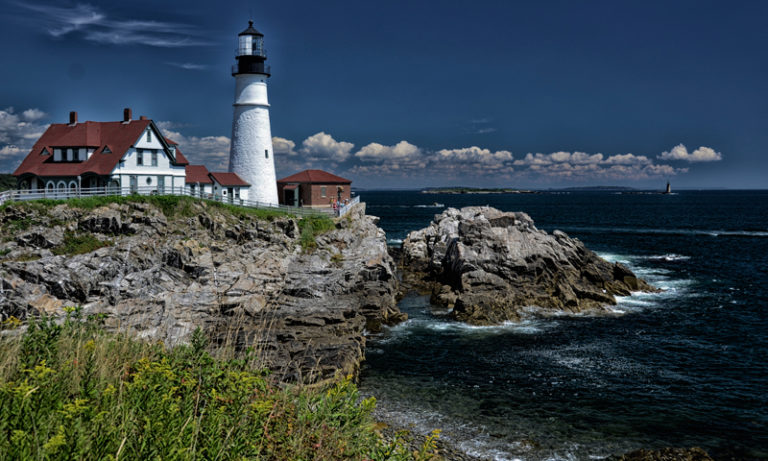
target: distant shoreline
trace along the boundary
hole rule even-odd
[[[497,189],[463,188],[436,188],[432,189],[424,189],[419,192],[426,194],[539,194],[543,191],[524,190],[518,189]]]

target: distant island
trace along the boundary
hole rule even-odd
[[[483,188],[461,187],[447,187],[443,188],[426,188],[421,190],[421,193],[428,194],[536,194],[541,192],[531,190],[527,190],[508,188]]]

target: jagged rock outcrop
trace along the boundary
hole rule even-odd
[[[0,321],[10,316],[23,319],[34,313],[61,314],[66,306],[81,305],[85,314],[105,313],[107,326],[133,332],[139,336],[172,344],[186,341],[197,326],[203,328],[218,343],[232,344],[240,348],[253,347],[263,360],[283,380],[308,381],[329,380],[339,373],[355,375],[364,356],[365,333],[404,319],[394,303],[398,287],[393,262],[387,252],[384,232],[376,226],[376,218],[365,215],[364,203],[354,208],[349,216],[336,222],[336,228],[316,237],[316,248],[306,252],[300,244],[301,232],[296,218],[259,219],[201,202],[189,201],[181,203],[170,216],[154,205],[137,202],[110,205],[94,210],[73,209],[65,204],[49,208],[15,203],[0,212],[0,233],[7,239],[0,246]],[[74,255],[61,254],[61,247],[76,238],[97,249]]]
[[[550,234],[536,228],[531,218],[525,213],[504,212],[488,207],[468,207],[460,210],[449,208],[435,218],[429,227],[410,233],[403,244],[403,266],[406,273],[404,280],[413,283],[426,283],[433,291],[433,301],[450,308],[455,319],[478,325],[499,323],[509,320],[518,320],[528,309],[543,313],[555,311],[576,312],[599,310],[616,303],[614,295],[626,295],[633,291],[652,291],[652,287],[637,277],[625,266],[607,262],[588,249],[579,241],[557,230]]]

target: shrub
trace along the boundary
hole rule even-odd
[[[88,233],[78,234],[70,232],[66,232],[62,244],[53,248],[52,253],[56,255],[75,255],[89,253],[103,247],[110,246],[114,243],[109,240],[103,241]]]
[[[100,317],[82,319],[78,309],[71,309],[63,324],[44,319],[32,320],[22,337],[0,339],[0,459],[241,459],[292,460],[335,459],[378,460],[433,459],[435,435],[429,436],[420,450],[412,451],[400,437],[387,444],[374,433],[371,415],[375,399],[361,399],[355,386],[348,379],[326,388],[278,387],[268,381],[268,372],[252,367],[254,357],[225,360],[216,359],[206,351],[206,335],[196,330],[190,345],[169,349],[158,343],[147,343],[102,330]]]
[[[335,228],[333,220],[325,216],[309,216],[301,219],[298,223],[300,231],[300,243],[304,251],[309,251],[317,247],[316,237]]]

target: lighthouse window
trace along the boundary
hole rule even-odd
[[[267,158],[268,160],[269,156],[269,151],[267,150],[265,150],[265,158]]]

